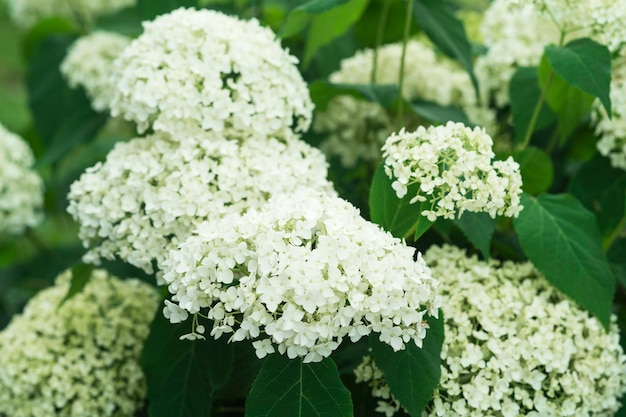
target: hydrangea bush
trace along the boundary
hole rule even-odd
[[[0,108],[0,121],[17,134],[0,129],[0,416],[255,417],[409,415],[413,417],[514,416],[621,416],[626,386],[623,330],[626,325],[626,182],[624,114],[624,6],[619,1],[451,0],[337,0],[300,2],[192,0],[48,1],[7,0],[7,16],[1,10],[0,100],[24,93]]]

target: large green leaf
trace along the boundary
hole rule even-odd
[[[352,417],[353,409],[350,393],[342,383],[335,363],[329,357],[318,363],[303,363],[301,357],[291,360],[282,355],[274,354],[266,358],[264,363],[246,401],[246,417]]]
[[[360,18],[370,0],[351,0],[346,3],[326,11],[314,17],[307,38],[303,61],[303,66],[306,68],[321,47],[329,43],[343,34]]]
[[[228,381],[233,368],[233,346],[222,339],[215,340],[209,336],[206,340],[180,340],[179,337],[190,331],[190,322],[172,324],[158,311],[151,328],[150,334],[144,345],[142,357],[142,365],[147,379],[148,389],[147,396],[149,403],[148,413],[150,417],[205,417],[210,416],[214,393]]]
[[[198,0],[137,0],[137,5],[135,6],[139,12],[142,20],[153,20],[156,16],[167,13],[180,7],[193,7],[197,6]]]
[[[285,38],[293,36],[303,30],[311,20],[314,15],[318,15],[350,1],[351,0],[311,0],[298,6],[291,10],[283,26],[280,30],[278,34],[281,38]]]
[[[459,228],[470,242],[477,248],[478,248],[485,259],[489,259],[491,240],[495,231],[496,220],[492,218],[486,213],[465,212],[459,219],[454,220],[455,225]]]
[[[526,255],[551,283],[594,315],[608,328],[615,285],[615,279],[602,248],[601,240],[595,216],[570,194],[553,195],[543,194],[536,198],[523,193],[522,202],[524,208],[514,223],[522,249]]]
[[[527,133],[535,108],[541,96],[541,91],[536,67],[521,67],[515,73],[510,81],[509,90],[515,141],[522,142]],[[555,121],[555,117],[548,106],[544,104],[540,110],[534,126],[534,131],[544,128],[548,126]]]
[[[412,342],[407,343],[404,350],[396,352],[387,344],[379,341],[377,335],[370,335],[370,342],[375,363],[382,370],[393,395],[408,412],[413,417],[420,417],[431,398],[439,382],[441,374],[441,361],[440,356],[444,338],[444,331],[443,318],[440,311],[439,320],[428,316],[429,329],[423,342],[423,347],[419,348]]]
[[[535,195],[548,190],[552,183],[554,175],[554,170],[552,161],[546,152],[538,148],[532,146],[514,154],[515,161],[519,163],[523,182],[522,188],[527,194]]]
[[[611,114],[610,85],[611,77],[611,56],[607,47],[588,38],[575,39],[563,47],[551,45],[546,46],[544,52],[547,59],[556,73],[568,83],[599,99],[609,114]]]
[[[608,159],[600,155],[597,155],[583,165],[569,184],[568,191],[578,198],[589,210],[595,213],[600,229],[603,235],[611,234],[619,224],[624,216],[624,201],[626,193],[626,171],[612,167]]]
[[[108,115],[98,113],[93,110],[83,90],[69,88],[59,70],[60,64],[65,56],[68,47],[75,39],[71,36],[53,36],[45,39],[41,42],[30,63],[26,77],[29,95],[29,104],[34,117],[35,125],[44,144],[46,151],[39,163],[52,162],[63,156],[76,146],[93,139],[107,120]]]
[[[319,80],[312,83],[309,88],[311,97],[318,111],[324,111],[332,98],[339,95],[349,95],[358,98],[377,103],[386,108],[390,107],[396,100],[399,95],[399,89],[397,85],[393,84],[386,84],[382,85],[374,84],[333,84],[324,80]]]
[[[412,204],[409,203],[412,197],[416,195],[419,188],[419,184],[413,184],[409,186],[407,194],[400,200],[391,186],[393,181],[384,173],[384,165],[382,162],[375,172],[370,190],[369,203],[371,220],[381,226],[395,236],[399,238],[405,238],[415,234],[415,240],[428,229],[432,224],[427,218],[421,215],[422,207],[419,202]]]
[[[478,91],[478,84],[473,69],[473,60],[471,46],[466,34],[463,22],[456,17],[443,0],[415,0],[414,11],[414,17],[422,29],[439,49],[445,54],[458,60],[461,65],[467,70],[477,91]]]

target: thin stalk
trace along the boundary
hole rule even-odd
[[[374,50],[372,68],[370,80],[371,85],[376,83],[378,57],[378,51],[382,44],[388,18],[391,0],[384,0],[378,27],[377,32],[376,41]]]
[[[605,252],[608,252],[614,242],[621,234],[624,228],[624,227],[626,220],[626,216],[623,216],[619,224],[618,225],[611,234],[604,239],[602,243],[603,244],[603,248]]]
[[[411,25],[413,17],[413,10],[414,0],[408,0],[407,13],[406,12],[405,22],[403,44],[401,58],[398,85],[399,83],[399,89],[400,99],[398,109],[398,121],[399,125],[398,128],[404,127],[404,101],[402,95],[404,79],[405,55],[410,33]]]
[[[545,100],[552,81],[555,75],[554,71],[552,69],[549,74],[545,85],[542,91],[541,95],[535,107],[530,121],[523,141],[520,147],[520,151],[521,150],[525,149],[529,144],[536,124],[538,120],[539,115]]]

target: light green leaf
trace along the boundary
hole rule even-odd
[[[150,417],[208,417],[211,412],[214,393],[228,381],[233,368],[234,357],[232,344],[227,344],[224,339],[215,340],[209,336],[206,340],[179,340],[180,336],[190,331],[190,323],[172,324],[158,311],[151,327],[150,334],[144,345],[142,356],[142,363],[148,386],[147,396],[149,403],[148,413]]]
[[[521,143],[526,135],[533,113],[541,95],[541,91],[539,87],[539,81],[536,67],[521,67],[515,73],[510,81],[509,90],[515,140],[516,142]],[[539,130],[548,126],[556,121],[555,117],[548,106],[544,104],[541,109],[533,130]]]
[[[522,188],[527,194],[535,195],[548,190],[551,185],[553,180],[554,172],[552,161],[546,152],[538,148],[532,146],[514,154],[515,161],[519,163],[523,182]]]
[[[86,286],[90,279],[94,266],[89,264],[85,264],[81,262],[74,265],[71,270],[72,276],[70,286],[67,293],[60,303],[59,302],[59,307],[69,300],[81,291]]]
[[[352,417],[353,409],[350,393],[342,383],[336,365],[329,357],[320,362],[310,363],[303,363],[301,358],[290,360],[284,355],[274,354],[267,357],[251,390],[246,402],[246,417]]]
[[[464,112],[460,108],[453,106],[443,106],[436,103],[420,100],[421,101],[408,102],[410,109],[417,115],[433,123],[444,123],[448,121],[459,122],[471,127],[473,125],[468,119]]]
[[[386,108],[390,107],[396,100],[399,95],[399,89],[397,85],[393,84],[377,85],[379,84],[333,84],[324,80],[312,82],[309,88],[311,97],[318,111],[324,111],[332,98],[339,95],[349,95],[358,98],[377,103]]]
[[[552,45],[546,46],[544,52],[547,59],[556,73],[568,83],[593,96],[599,98],[608,113],[611,114],[610,86],[611,76],[611,56],[607,47],[588,38],[576,39],[561,47]]]
[[[422,207],[419,202],[412,204],[409,203],[412,197],[416,195],[419,188],[419,184],[413,184],[408,187],[407,195],[399,200],[391,185],[393,181],[385,174],[383,162],[381,163],[375,172],[370,190],[369,203],[371,220],[381,226],[395,236],[399,238],[405,238],[415,234],[414,239],[418,239],[432,224],[428,219],[421,215]]]
[[[370,335],[370,343],[374,360],[377,366],[381,369],[393,395],[408,412],[413,417],[420,417],[426,406],[431,399],[435,389],[438,386],[441,374],[441,350],[444,339],[444,331],[443,318],[440,311],[439,319],[428,317],[429,328],[423,343],[423,347],[419,348],[412,342],[407,343],[404,350],[396,352],[388,345],[378,340],[378,335],[374,334]]]
[[[485,259],[489,259],[491,240],[495,231],[496,220],[492,218],[486,213],[465,212],[460,218],[454,220],[455,225],[459,228],[470,242],[479,250]]]
[[[288,38],[298,33],[304,29],[311,20],[313,15],[316,15],[346,3],[351,0],[311,0],[291,10],[283,26],[277,35],[282,38]]]
[[[552,284],[598,318],[608,330],[615,283],[615,279],[603,250],[599,231],[594,215],[572,196],[568,194],[553,195],[543,194],[536,198],[523,193],[521,201],[524,207],[518,218],[513,223],[524,253]]]

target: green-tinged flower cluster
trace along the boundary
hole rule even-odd
[[[626,392],[626,357],[619,343],[619,332],[614,315],[609,332],[605,331],[600,322],[550,285],[531,263],[483,261],[467,256],[464,250],[450,246],[432,246],[423,257],[441,282],[440,291],[445,321],[445,340],[441,354],[442,372],[440,383],[425,415],[429,417],[486,416],[516,417],[521,416],[545,417],[578,416],[612,416],[620,406],[618,399]],[[357,369],[359,379],[369,381],[377,396],[384,399],[378,373],[369,360]],[[378,409],[390,416],[399,408],[391,396]]]
[[[159,300],[157,292],[148,285],[136,280],[121,280],[101,270],[94,270],[84,289],[63,303],[70,286],[71,272],[67,271],[58,277],[54,286],[42,291],[30,300],[22,314],[15,316],[7,328],[0,332],[0,415],[10,417],[86,417],[132,416],[144,403],[146,383],[139,361],[142,346],[149,333],[149,325],[155,313]]]

